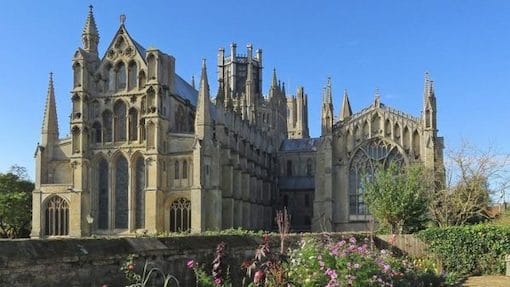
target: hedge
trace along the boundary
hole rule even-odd
[[[501,274],[505,272],[505,256],[510,253],[510,226],[482,225],[477,225],[442,228],[431,228],[418,233],[418,237],[428,244],[430,252],[436,255],[441,262],[445,272],[453,272],[462,275],[478,275]]]

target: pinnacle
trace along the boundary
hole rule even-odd
[[[90,5],[88,14],[85,25],[83,31],[84,36],[86,34],[99,36],[98,30],[96,25],[94,16],[93,11],[93,7],[94,6]]]

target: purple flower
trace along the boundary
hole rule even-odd
[[[216,278],[214,281],[215,285],[219,286],[220,285],[222,284],[222,279],[220,278]]]

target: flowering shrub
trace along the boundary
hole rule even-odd
[[[251,260],[244,261],[241,267],[247,272],[243,281],[243,286],[286,286],[286,273],[282,263],[285,258],[285,255],[281,253],[279,255],[271,253],[269,242],[269,235],[265,234],[263,237],[263,242],[257,249],[255,253],[255,257]],[[283,243],[284,236],[280,237]]]
[[[197,286],[208,287],[214,287],[219,286],[224,287],[228,287],[232,286],[229,271],[229,267],[225,266],[224,262],[225,254],[225,243],[221,242],[217,246],[214,259],[212,265],[213,266],[212,271],[210,276],[204,269],[203,266],[199,266],[197,262],[193,260],[189,260],[187,263],[187,267],[193,270],[195,274]]]
[[[424,284],[420,273],[410,261],[393,257],[388,250],[372,250],[367,239],[359,243],[353,236],[351,238],[338,241],[328,239],[324,242],[308,239],[302,241],[299,248],[291,251],[289,260],[286,266],[288,281],[292,286],[325,286],[329,287],[340,286],[419,286]]]

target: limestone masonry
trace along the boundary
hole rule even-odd
[[[333,114],[332,89],[330,79],[322,92],[321,138],[310,138],[308,126],[308,97],[303,87],[298,87],[295,95],[289,95],[274,70],[270,88],[265,96],[262,90],[263,51],[247,45],[246,55],[238,55],[236,44],[231,44],[229,56],[223,48],[218,50],[217,68],[219,87],[214,99],[210,98],[206,63],[203,59],[200,83],[195,87],[194,79],[189,83],[175,73],[175,58],[155,48],[146,49],[129,35],[122,16],[120,26],[101,59],[98,50],[99,35],[91,7],[82,35],[83,46],[74,53],[73,64],[74,81],[71,96],[70,138],[59,138],[53,79],[50,75],[41,139],[36,151],[36,185],[33,195],[32,237],[64,236],[79,237],[94,235],[129,235],[146,232],[150,233],[215,230],[229,228],[272,229],[275,211],[286,206],[292,216],[292,230],[360,231],[369,229],[370,216],[363,201],[362,176],[370,175],[379,164],[386,165],[391,161],[403,165],[418,161],[440,172],[443,168],[443,139],[437,135],[436,100],[432,82],[426,74],[423,101],[423,111],[420,117],[411,116],[383,105],[377,92],[371,105],[357,113],[352,112],[346,91],[338,118]]]

